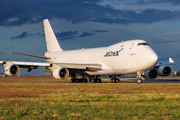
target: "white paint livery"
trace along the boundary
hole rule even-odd
[[[43,21],[44,23],[45,37],[46,39],[47,51],[44,56],[31,55],[22,53],[12,52],[13,53],[46,59],[49,63],[33,62],[0,61],[5,68],[10,65],[8,68],[9,71],[13,71],[15,67],[10,67],[15,65],[21,68],[28,68],[28,71],[35,69],[39,66],[46,66],[44,72],[52,73],[53,77],[60,79],[64,79],[69,76],[73,77],[72,82],[88,82],[84,77],[80,80],[76,78],[77,74],[84,76],[88,76],[90,81],[93,76],[97,76],[94,78],[94,82],[101,82],[101,78],[97,78],[101,75],[114,75],[131,74],[138,73],[138,78],[137,82],[140,83],[142,82],[141,75],[147,78],[153,79],[157,77],[158,71],[162,75],[166,72],[166,75],[170,75],[171,68],[170,71],[165,71],[166,66],[158,65],[155,64],[158,62],[158,57],[146,41],[142,40],[131,40],[119,43],[106,47],[87,49],[71,50],[67,51],[63,51],[59,44],[55,35],[48,20],[47,19]],[[111,82],[118,82],[118,81],[115,75],[111,80]],[[16,74],[8,72],[8,75],[14,75],[18,74],[19,70],[18,68]],[[174,64],[174,60],[170,59],[169,58],[170,64]]]

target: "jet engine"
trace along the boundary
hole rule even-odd
[[[171,68],[168,66],[160,66],[160,68],[159,66],[157,70],[159,75],[160,76],[169,76],[171,73]]]
[[[149,79],[155,79],[158,75],[158,71],[155,69],[153,68],[149,70],[144,73],[144,75],[142,75],[144,78]]]
[[[4,70],[5,74],[7,74],[9,76],[13,76],[17,75],[20,71],[20,70],[19,66],[14,64],[9,64],[11,65],[6,66]]]
[[[57,79],[66,79],[69,75],[69,70],[68,69],[63,67],[60,67],[56,69],[52,72],[52,76]]]

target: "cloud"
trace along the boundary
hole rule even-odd
[[[24,32],[21,34],[11,38],[12,40],[15,39],[20,39],[28,37],[33,36],[33,34],[29,34],[26,32]]]
[[[5,50],[13,48],[15,46],[10,46],[3,49],[4,50]]]
[[[106,30],[95,30],[95,31],[91,33],[92,32],[83,32],[80,36],[78,32],[79,31],[63,31],[59,33],[55,33],[56,36],[58,40],[62,41],[72,39],[74,39],[78,37],[86,37],[94,35],[96,33],[110,32]]]
[[[150,9],[146,9],[144,10],[139,13],[137,13],[134,11],[133,10],[124,12],[122,10],[122,17],[116,18],[101,17],[93,20],[93,21],[107,23],[111,24],[116,23],[123,24],[127,25],[133,23],[146,24],[150,24],[156,22],[162,21],[166,21],[171,20],[171,21],[179,19],[178,13],[179,15],[180,13],[180,11],[172,11],[164,10]]]
[[[110,31],[104,30],[95,30],[94,32],[99,33],[108,32]]]
[[[85,37],[94,35],[94,31],[93,33],[85,32],[78,36],[79,37]]]
[[[95,22],[101,22],[111,24],[115,23],[122,24],[129,24],[136,23],[143,24],[156,22],[160,21],[171,20],[179,20],[180,18],[179,17],[180,11],[171,11],[165,10],[151,9],[147,9],[141,12],[140,13],[132,10],[126,10],[116,9],[109,5],[102,5],[98,3],[106,0],[52,0],[54,1],[48,0],[25,0],[27,1],[21,0],[1,0],[0,3],[0,9],[2,14],[0,14],[0,26],[19,26],[19,25],[35,23],[42,22],[44,18],[45,19],[50,19],[54,18],[63,19],[70,21],[74,24],[76,24],[88,21]],[[175,4],[179,4],[180,2],[177,0],[156,0],[159,2],[157,3],[167,2]],[[146,4],[147,3],[155,3],[155,0],[147,0]],[[142,0],[137,0],[138,4],[143,4]]]
[[[163,40],[163,43],[180,43],[179,38],[180,40],[180,34],[172,34],[170,35],[166,35],[160,39],[154,41],[154,43],[160,43],[161,44]]]
[[[60,33],[56,33],[56,36],[59,37],[64,37],[68,36],[75,35],[79,32],[77,31],[70,31],[66,32],[64,31]]]
[[[155,4],[168,3],[174,5],[180,5],[180,1],[178,0],[147,0],[141,1],[143,0],[137,0],[136,2],[141,5],[150,4]]]
[[[57,39],[62,41],[70,39],[75,38],[78,33],[78,31],[66,31],[68,32],[63,31],[60,33],[56,33],[56,35]]]

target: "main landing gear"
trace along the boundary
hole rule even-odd
[[[120,81],[120,79],[115,76],[111,78],[110,81],[112,83],[119,83]]]
[[[87,83],[88,82],[87,78],[72,78],[71,81],[71,83]]]
[[[71,83],[87,83],[88,81],[89,80],[85,77],[79,78],[74,77],[72,78],[71,79]],[[98,76],[88,76],[90,82],[91,81],[93,80],[95,84],[96,83],[101,83],[101,78]]]

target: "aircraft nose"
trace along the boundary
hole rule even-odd
[[[156,66],[156,64],[158,61],[158,57],[156,53],[152,50],[153,51],[149,52],[147,59],[149,66],[153,67],[155,64]]]

